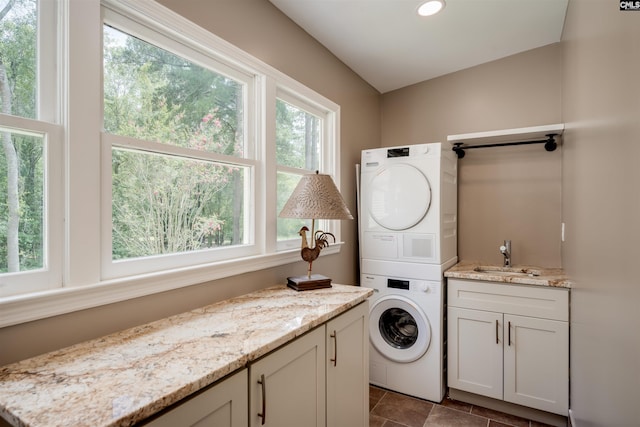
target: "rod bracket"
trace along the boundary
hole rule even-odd
[[[456,154],[458,159],[460,159],[464,158],[465,154],[465,152],[463,148],[462,147],[463,143],[459,142],[455,142],[457,143],[454,143],[454,147],[452,149]]]
[[[557,144],[555,140],[555,136],[558,134],[551,133],[546,135],[548,138],[545,143],[544,147],[546,151],[550,152],[554,151],[557,147]]]

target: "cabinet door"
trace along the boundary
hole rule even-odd
[[[245,369],[187,400],[165,414],[145,425],[155,427],[247,427],[248,421],[247,370]]]
[[[448,383],[449,387],[498,399],[503,399],[503,338],[502,313],[465,309],[454,307],[448,307]]]
[[[297,339],[251,365],[249,377],[250,399],[249,426],[254,427],[260,426],[281,427],[316,427],[325,426],[325,327],[322,326]]]
[[[569,376],[568,365],[569,361],[568,354],[569,339],[567,322],[549,320],[505,314],[504,319],[506,327],[505,337],[504,400],[542,410],[566,416],[568,412],[568,390]]]
[[[369,394],[368,331],[369,315],[368,302],[365,302],[327,323],[327,427],[369,427]]]

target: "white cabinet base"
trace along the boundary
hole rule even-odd
[[[565,417],[568,413],[569,357],[568,291],[559,289],[466,280],[448,279],[448,356],[448,384],[450,388],[549,412]]]
[[[451,399],[487,408],[528,419],[553,426],[562,427],[567,427],[567,417],[507,402],[460,390],[449,388],[449,393],[448,395]]]

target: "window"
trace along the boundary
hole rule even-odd
[[[3,160],[0,170],[2,177],[2,186],[3,192],[6,196],[0,205],[4,224],[2,228],[2,240],[7,243],[0,248],[1,257],[3,261],[0,271],[7,273],[36,270],[44,268],[44,225],[43,221],[44,199],[44,170],[43,163],[44,139],[43,135],[34,135],[17,131],[10,128],[0,128],[3,141]]]
[[[59,167],[60,127],[53,120],[58,116],[53,97],[57,73],[54,64],[56,41],[55,30],[55,6],[53,2],[38,2],[34,0],[18,0],[3,4],[0,13],[0,138],[2,147],[0,157],[0,297],[58,286],[61,281],[60,275],[59,240],[57,232],[61,227],[57,198],[59,181],[52,171]]]
[[[0,75],[3,79],[0,129],[4,149],[0,155],[0,237],[12,245],[0,244],[0,326],[118,301],[247,272],[299,261],[299,223],[277,219],[279,211],[302,174],[318,171],[332,175],[339,186],[339,106],[269,66],[153,2],[130,0],[87,0],[83,1],[21,0],[0,4]],[[339,222],[325,222],[322,227],[339,237]],[[40,291],[51,290],[22,300],[3,297]],[[322,253],[337,253],[340,245],[333,245]]]
[[[324,125],[326,121],[323,113],[295,98],[281,92],[276,100],[276,146],[277,172],[277,212],[280,212],[303,174],[313,173],[318,170],[323,170],[322,166],[326,163],[322,156],[327,150],[324,143],[329,141],[325,138]],[[292,247],[299,244],[299,229],[306,225],[311,230],[311,221],[305,221],[297,219],[278,218],[277,227],[277,235],[280,248]],[[319,228],[327,226],[319,224]]]
[[[106,260],[103,277],[121,276],[156,270],[161,262],[163,269],[255,254],[253,227],[254,216],[250,209],[254,199],[252,180],[256,163],[251,157],[255,153],[253,133],[248,131],[247,102],[251,103],[252,76],[229,67],[156,33],[122,16],[106,11],[103,31],[103,57],[104,141],[111,146],[111,223],[105,227],[105,253],[111,253],[111,259]]]

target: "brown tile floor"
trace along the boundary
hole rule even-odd
[[[445,398],[442,403],[437,404],[379,388],[374,386],[370,386],[370,427],[508,427],[544,427],[548,425],[507,414]]]

